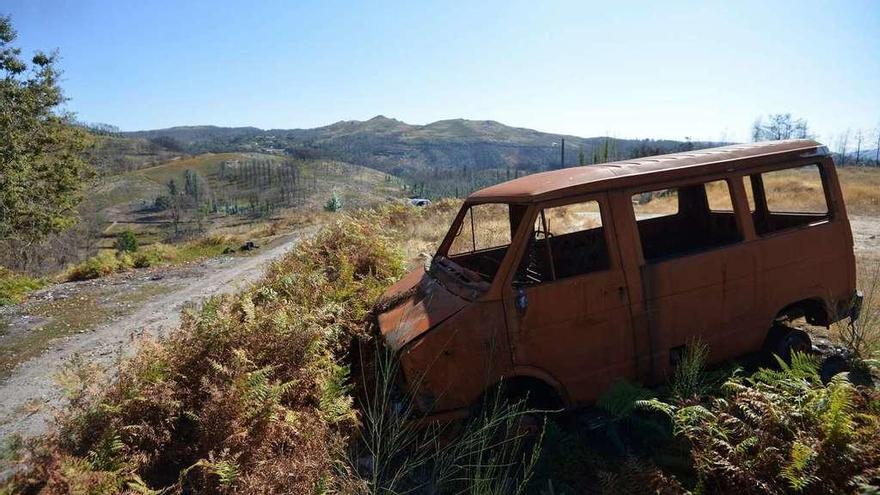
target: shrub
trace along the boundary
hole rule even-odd
[[[138,249],[138,242],[134,233],[130,230],[125,230],[118,235],[114,246],[118,253],[131,252],[136,252]]]
[[[361,332],[372,305],[387,285],[402,275],[402,260],[389,239],[378,232],[373,221],[356,217],[343,219],[273,264],[260,283],[239,293],[211,298],[200,310],[184,312],[180,327],[161,342],[143,341],[135,355],[121,364],[116,376],[76,398],[58,419],[58,432],[31,445],[29,471],[13,477],[10,485],[17,491],[82,491],[113,493],[124,490],[167,489],[172,492],[287,493],[311,493],[321,487],[350,494],[344,484],[355,482],[337,473],[339,459],[356,424],[346,383],[348,370],[341,359],[352,334]]]
[[[133,265],[130,256],[117,256],[114,252],[105,250],[77,265],[67,270],[63,276],[63,278],[69,281],[79,281],[92,279],[110,275]]]
[[[372,367],[375,371],[361,409],[362,416],[361,441],[353,452],[350,471],[357,474],[356,483],[363,494],[419,493],[419,488],[430,486],[433,493],[520,494],[525,491],[540,456],[543,433],[531,440],[521,428],[521,420],[532,413],[522,402],[506,402],[502,393],[492,394],[483,407],[456,432],[445,426],[419,427],[406,420],[413,410],[414,399],[411,395],[397,393],[394,380],[399,371],[397,359],[387,350],[377,346],[373,353]]]
[[[710,398],[699,404],[668,404],[656,400],[643,402],[644,406],[667,412],[673,420],[675,431],[689,441],[695,471],[703,491],[714,493],[851,493],[862,483],[876,484],[880,479],[880,424],[876,417],[879,394],[874,390],[853,386],[840,374],[827,386],[823,385],[818,374],[819,360],[812,356],[795,353],[790,366],[779,359],[780,370],[761,370],[751,377],[734,377],[725,383],[722,396]]]
[[[156,243],[140,249],[132,256],[133,260],[133,266],[136,268],[144,268],[157,266],[172,263],[178,258],[178,249],[171,245],[160,243]]]
[[[334,192],[325,204],[324,209],[329,212],[335,212],[339,211],[342,207],[342,202],[338,195]]]
[[[687,401],[702,396],[708,389],[707,377],[705,371],[706,359],[708,355],[708,347],[699,340],[694,340],[686,346],[674,370],[670,385],[670,392],[673,398],[679,401]]]
[[[0,306],[10,304],[19,303],[30,292],[38,289],[42,287],[46,284],[45,280],[32,277],[14,272],[4,267],[0,266]]]
[[[855,322],[840,322],[835,324],[837,335],[856,360],[869,359],[880,357],[880,264],[876,264],[872,269],[865,270],[863,283],[864,291],[864,301],[859,320]]]
[[[173,200],[170,196],[166,195],[160,195],[155,198],[153,208],[158,211],[164,211],[172,208],[173,204]]]

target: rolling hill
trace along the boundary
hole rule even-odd
[[[427,171],[505,169],[514,168],[528,173],[560,166],[560,144],[564,138],[566,147],[565,166],[578,165],[581,150],[586,163],[593,163],[596,154],[609,159],[624,158],[684,149],[689,146],[700,147],[710,143],[694,143],[666,140],[638,140],[597,137],[588,138],[540,132],[535,130],[508,126],[498,122],[460,119],[443,120],[424,125],[414,125],[380,115],[365,121],[350,120],[312,129],[279,129],[263,130],[252,127],[229,128],[210,126],[192,126],[123,133],[123,136],[154,141],[160,138],[176,142],[189,153],[216,152],[250,152],[283,151],[290,155],[303,158],[328,158],[370,167],[404,177],[417,177]]]

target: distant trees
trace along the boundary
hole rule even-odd
[[[278,209],[297,206],[305,202],[308,194],[317,191],[317,177],[331,174],[336,167],[329,163],[323,163],[326,169],[319,170],[316,162],[309,181],[305,181],[301,169],[304,163],[298,160],[267,158],[228,160],[221,162],[213,169],[201,167],[184,170],[182,177],[170,180],[166,185],[167,193],[158,195],[153,202],[154,210],[168,212],[175,237],[188,235],[195,230],[201,232],[212,215],[244,215],[252,217],[266,217]]]
[[[857,129],[854,133],[851,129],[847,129],[839,134],[834,138],[834,147],[837,165],[880,166],[880,127],[876,127],[873,131],[869,131],[862,129]]]
[[[837,142],[838,154],[838,165],[844,165],[847,163],[849,144],[848,146],[849,141],[850,129],[846,129],[838,138]]]
[[[606,137],[599,146],[594,147],[593,151],[592,160],[592,164],[599,164],[617,160],[618,154],[616,139],[612,138]]]
[[[61,113],[60,106],[65,100],[58,82],[59,74],[55,67],[57,54],[35,53],[29,64],[20,58],[20,49],[10,45],[17,37],[9,17],[0,16],[0,251],[13,249],[25,252],[34,244],[73,225],[76,220],[76,207],[81,199],[81,189],[92,170],[82,158],[82,154],[90,141],[88,133],[74,124],[71,116]]]
[[[632,159],[663,154],[669,152],[669,150],[665,148],[655,141],[644,139],[631,149],[628,155],[628,159]]]
[[[93,134],[104,135],[113,135],[117,134],[121,131],[117,126],[109,124],[97,122],[76,122],[76,126],[77,125],[86,129]]]
[[[790,113],[769,114],[766,118],[758,117],[752,125],[751,135],[752,141],[767,141],[793,139],[805,139],[811,137],[806,119],[794,119]]]
[[[165,135],[154,137],[149,139],[149,142],[155,145],[166,149],[170,151],[180,152],[184,152],[186,150],[186,146],[180,141],[170,136],[166,136]]]

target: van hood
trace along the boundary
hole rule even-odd
[[[411,272],[385,292],[380,303],[380,313],[378,317],[379,328],[387,346],[396,352],[425,333],[433,327],[452,316],[463,308],[469,301],[452,293],[441,285],[436,279],[427,274],[423,267]]]

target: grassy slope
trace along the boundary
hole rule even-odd
[[[94,135],[94,146],[87,151],[86,158],[96,169],[105,174],[116,174],[151,166],[182,156],[181,152],[170,150],[141,138],[106,135]]]
[[[112,248],[116,235],[124,230],[134,230],[142,245],[165,241],[171,231],[169,212],[154,212],[148,211],[157,196],[167,194],[167,183],[173,179],[181,192],[184,185],[184,174],[188,169],[197,172],[208,184],[211,189],[221,193],[239,194],[260,193],[259,189],[249,189],[244,185],[220,180],[218,173],[221,163],[228,160],[267,160],[278,164],[284,157],[257,153],[210,153],[191,157],[175,159],[162,164],[126,173],[104,176],[88,191],[81,209],[95,213],[104,227],[97,246],[106,249]],[[273,211],[269,217],[255,217],[248,215],[209,215],[205,221],[206,231],[200,235],[224,235],[248,237],[255,230],[266,231],[268,226],[279,221],[289,223],[295,217],[305,220],[320,209],[333,192],[340,196],[346,209],[370,206],[387,198],[400,196],[401,191],[395,180],[391,181],[383,174],[374,170],[339,162],[313,161],[301,161],[300,165],[301,179],[305,186],[301,201],[295,206]]]

